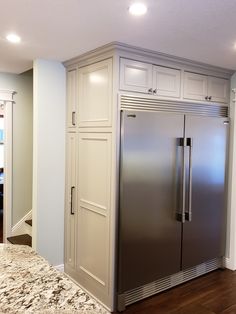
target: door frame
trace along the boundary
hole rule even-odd
[[[11,236],[12,228],[12,109],[14,101],[13,97],[16,92],[12,90],[0,90],[0,105],[4,106],[4,193],[3,206],[4,210],[3,215],[3,242],[6,243],[7,241],[7,237]]]

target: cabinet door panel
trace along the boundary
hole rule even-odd
[[[228,103],[229,87],[229,81],[225,79],[218,78],[212,77],[208,77],[208,96],[211,96],[211,101],[216,102]]]
[[[185,72],[184,75],[184,97],[185,99],[189,99],[196,100],[205,101],[205,97],[208,96],[207,87],[207,76],[193,73],[187,72]]]
[[[77,117],[76,116],[77,88],[77,73],[76,69],[74,69],[67,72],[67,127],[72,128],[74,128],[76,125],[76,121]]]
[[[112,97],[112,60],[108,59],[79,69],[79,127],[96,127],[111,126],[111,119]]]
[[[150,64],[140,62],[121,58],[120,65],[120,89],[125,90],[147,93],[150,88],[152,88],[152,65]]]
[[[76,217],[77,213],[76,198],[76,142],[76,133],[67,133],[67,160],[66,167],[67,165],[66,178],[66,189],[65,224],[65,266],[70,268],[75,269],[76,244],[75,240],[76,236],[75,231],[76,233]]]
[[[159,66],[154,66],[153,69],[153,90],[157,89],[157,93],[156,94],[157,96],[172,97],[179,98],[180,96],[180,70],[172,69]]]
[[[77,268],[79,275],[81,284],[86,288],[92,292],[98,289],[102,291],[108,291],[109,263],[109,226],[110,204],[111,165],[111,134],[103,134],[81,133],[79,137],[79,183],[78,181],[79,191],[78,232],[77,237],[78,241]]]

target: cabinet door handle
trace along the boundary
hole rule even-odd
[[[153,93],[153,89],[151,87],[148,91],[149,94],[152,94]]]
[[[208,100],[208,96],[205,96],[205,100]]]
[[[70,197],[71,195],[70,205],[70,209],[71,215],[74,215],[74,194],[75,186],[72,186],[71,188],[71,192]]]
[[[211,100],[212,98],[212,96],[210,96],[209,95],[208,100]]]
[[[74,110],[72,113],[72,125],[75,126],[76,125],[75,120],[75,116],[76,112]]]
[[[157,94],[157,88],[153,90],[153,94]]]

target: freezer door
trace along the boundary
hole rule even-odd
[[[183,245],[182,266],[184,270],[188,268],[219,256],[224,256],[225,242],[226,196],[225,178],[226,170],[227,142],[228,126],[226,119],[191,116],[186,116],[185,133],[185,137],[192,139],[192,148],[189,147],[191,155],[190,158],[191,164],[186,166],[186,173],[192,172],[192,178],[186,180],[191,189],[186,192],[186,196],[191,195],[186,200],[186,217],[190,216],[190,222],[186,221],[183,226],[183,238],[182,247]],[[187,211],[190,210],[190,215]]]
[[[165,276],[180,271],[181,253],[181,222],[176,221],[176,213],[178,205],[178,196],[181,192],[178,188],[181,183],[179,179],[180,167],[182,160],[182,147],[178,147],[178,138],[183,137],[184,115],[151,112],[129,111],[123,111],[122,116],[121,140],[120,193],[119,226],[119,251],[118,294]]]

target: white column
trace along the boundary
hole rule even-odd
[[[66,102],[65,98],[66,84],[65,69],[61,62],[38,59],[34,61],[34,91],[33,122],[34,126],[33,137],[33,223],[32,235],[33,247],[36,251],[54,265],[59,265],[63,264],[64,256],[64,200],[65,172],[65,106]]]

